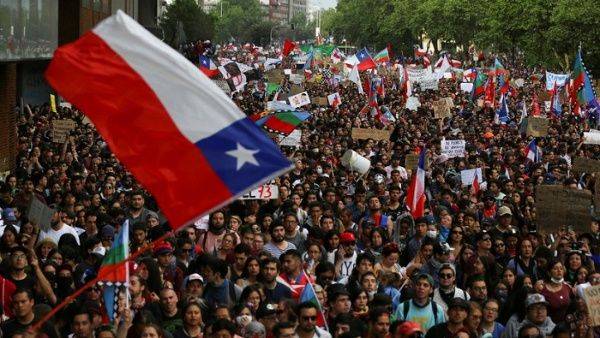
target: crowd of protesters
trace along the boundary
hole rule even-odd
[[[561,185],[575,189],[593,189],[594,176],[571,171],[573,158],[599,159],[600,147],[582,144],[582,134],[596,120],[572,114],[566,104],[561,118],[552,119],[548,135],[537,139],[542,161],[531,164],[524,152],[531,138],[520,132],[518,123],[523,105],[531,106],[532,94],[545,84],[533,81],[534,70],[505,62],[513,77],[526,79],[509,104],[511,123],[494,124],[495,108],[474,106],[470,94],[461,91],[459,79],[441,79],[437,91],[413,89],[422,106],[415,111],[406,109],[397,73],[384,71],[385,95],[378,98],[379,105],[388,107],[396,121],[388,122],[363,109],[368,101],[351,82],[312,81],[303,84],[312,98],[339,92],[343,102],[336,109],[311,104],[304,107],[313,116],[299,127],[303,134],[299,147],[281,147],[295,167],[273,183],[279,186],[277,200],[239,200],[210,215],[206,224],[199,222],[173,232],[153,198],[117,160],[99,134],[76,108],[59,107],[55,114],[48,105],[27,107],[18,115],[18,165],[1,183],[0,272],[3,337],[28,337],[27,328],[80,287],[93,278],[125,219],[130,223],[130,252],[143,251],[130,265],[129,290],[119,298],[115,321],[107,320],[102,283],[90,288],[38,330],[48,337],[245,337],[249,338],[334,337],[597,337],[600,333],[592,324],[583,296],[583,289],[600,283],[600,273],[594,269],[600,258],[600,228],[594,219],[585,232],[575,233],[567,224],[557,231],[548,231],[537,220],[535,187],[541,184]],[[413,172],[404,167],[406,156],[428,148],[425,216],[413,219],[406,205],[406,196]],[[263,81],[249,83],[244,91],[233,94],[233,99],[248,116],[266,110]],[[55,209],[50,227],[44,231],[26,216],[33,198]],[[348,148],[371,160],[369,173],[363,176],[343,166],[340,159]],[[486,187],[474,195],[461,181],[460,170],[482,168]],[[64,143],[52,142],[52,120],[71,118],[78,124]],[[441,153],[440,142],[443,138],[466,140],[466,156],[449,159]],[[352,127],[392,130],[390,140],[356,140],[351,137]],[[452,96],[455,106],[449,119],[434,119],[432,101]],[[299,301],[306,283],[311,283],[322,309],[310,301]],[[253,57],[241,50],[215,53],[245,62]],[[167,240],[147,246],[169,232]]]

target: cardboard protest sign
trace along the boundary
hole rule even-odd
[[[574,161],[572,166],[572,170],[578,173],[586,173],[590,174],[596,172],[600,172],[600,160],[596,160],[583,158],[581,157],[577,157]]]
[[[321,106],[326,106],[328,105],[328,101],[327,97],[316,97],[311,99],[312,103]]]
[[[288,136],[279,135],[280,140],[279,145],[282,146],[286,146],[299,147],[300,145],[302,135],[302,131],[298,129],[294,129]]]
[[[448,106],[448,102],[444,99],[439,99],[441,100],[435,101],[433,103],[434,114],[434,118],[438,119],[442,119],[446,117],[450,117],[451,113],[450,106]]]
[[[584,132],[584,144],[591,144],[600,145],[600,131],[596,130],[590,130],[590,132]]]
[[[266,184],[258,187],[247,193],[243,195],[240,199],[244,200],[263,199],[276,199],[279,197],[278,190],[278,186],[274,184]]]
[[[527,117],[527,128],[526,133],[528,136],[539,137],[546,136],[548,133],[548,128],[550,124],[550,120],[546,118],[534,117]]]
[[[478,182],[481,184],[483,181],[482,169],[480,168],[474,168],[476,169],[471,169],[463,170],[460,172],[461,176],[461,182],[463,186],[468,186],[472,185],[475,178],[476,177],[478,178]]]
[[[303,87],[299,85],[293,84],[290,89],[290,95],[295,95],[301,93],[305,91]]]
[[[584,289],[584,299],[588,309],[589,316],[591,326],[600,326],[600,285],[594,285],[596,286],[591,286]]]
[[[39,225],[41,230],[48,231],[51,225],[52,218],[55,211],[34,196],[32,198],[27,211],[27,217],[34,223]]]
[[[411,170],[416,170],[418,165],[419,158],[419,154],[415,154],[411,153],[412,154],[407,154],[405,157],[405,169],[410,171]],[[427,153],[425,157],[425,169],[428,171],[430,158],[429,153]]]
[[[297,108],[311,103],[310,98],[307,92],[305,90],[304,92],[288,97],[289,102],[292,107]]]
[[[70,119],[64,119],[60,120],[54,120],[52,123],[53,128],[52,131],[52,136],[53,142],[62,143],[66,142],[69,132],[75,129],[76,125],[75,121]]]
[[[459,157],[463,157],[465,153],[465,147],[466,143],[465,140],[441,140],[441,148],[442,154],[446,155],[450,158]]]
[[[284,79],[284,75],[281,69],[272,69],[274,70],[267,71],[265,74],[265,78],[268,79],[268,82],[280,84],[283,80]]]
[[[389,140],[392,131],[386,130],[373,129],[365,128],[352,128],[352,139],[371,139],[379,141],[380,140]]]
[[[541,185],[536,188],[537,221],[537,225],[548,233],[557,231],[564,226],[572,226],[576,233],[582,233],[589,230],[589,225],[592,219],[590,212],[590,208],[592,199],[592,193],[588,190],[580,190],[568,188],[561,185]]]

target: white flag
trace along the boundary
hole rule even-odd
[[[360,94],[364,94],[361,81],[359,76],[358,67],[355,65],[350,73],[348,77],[349,80],[355,83],[358,87],[358,91]]]

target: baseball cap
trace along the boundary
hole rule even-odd
[[[162,255],[168,253],[172,253],[173,251],[173,249],[170,243],[166,242],[164,242],[156,247],[154,250],[154,255]]]
[[[510,215],[512,216],[512,212],[510,208],[506,206],[501,206],[498,210],[498,214],[499,216]]]
[[[550,305],[542,294],[534,293],[536,294],[529,294],[526,299],[526,308],[528,308],[533,305],[538,304]]]
[[[263,318],[267,316],[272,315],[277,313],[277,306],[276,304],[268,303],[262,303],[259,307],[256,313],[256,317],[259,319]]]
[[[404,322],[398,326],[397,331],[398,334],[406,335],[410,335],[419,332],[423,333],[423,329],[422,331],[420,324],[410,321],[406,321]]]
[[[107,224],[102,228],[101,237],[102,238],[114,238],[115,234],[115,230],[113,226]]]
[[[189,275],[187,279],[186,286],[186,288],[188,284],[193,281],[200,281],[201,284],[204,284],[204,280],[201,275],[200,275],[197,273],[193,273]]]
[[[433,253],[439,255],[449,254],[450,253],[450,249],[448,245],[446,243],[436,242],[434,245],[433,249]]]
[[[458,297],[451,299],[448,303],[448,309],[454,308],[457,307],[461,308],[467,311],[468,312],[470,308],[469,303],[465,300],[463,298]]]
[[[434,281],[431,275],[430,275],[426,273],[419,273],[415,275],[414,281],[417,281],[423,279],[427,279],[428,283],[432,286],[434,285]]]
[[[356,242],[356,240],[354,234],[350,232],[345,232],[341,234],[340,233],[339,239],[340,237],[340,243],[344,244],[349,243]]]

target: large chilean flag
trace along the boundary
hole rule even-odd
[[[93,122],[118,158],[155,197],[174,229],[190,223],[203,215],[224,205],[255,186],[281,174],[290,168],[290,163],[271,140],[250,120],[238,108],[217,86],[196,67],[177,52],[158,39],[120,10],[75,42],[59,48],[46,72],[47,81],[66,99],[85,113]]]
[[[406,204],[411,214],[414,219],[424,216],[424,210],[426,197],[425,190],[425,162],[426,148],[423,148],[420,153],[419,158],[418,165],[417,169],[412,178],[412,180],[407,192]]]

